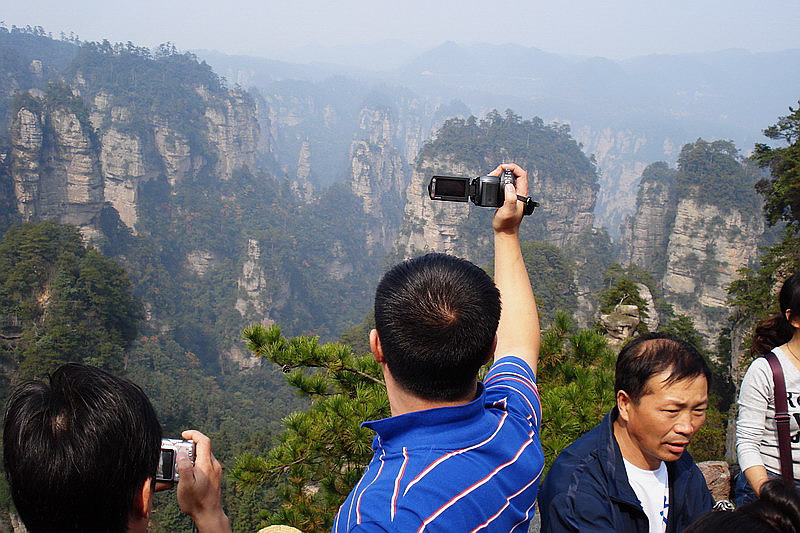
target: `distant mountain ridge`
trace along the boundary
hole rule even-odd
[[[735,49],[709,53],[643,56],[619,61],[596,57],[563,56],[520,45],[460,44],[448,41],[414,57],[400,68],[381,71],[358,71],[352,68],[312,65],[295,66],[292,77],[317,82],[328,73],[344,75],[367,86],[386,84],[410,89],[421,99],[437,106],[457,99],[473,114],[480,117],[493,109],[511,109],[523,116],[534,116],[571,125],[574,137],[581,143],[586,154],[595,154],[600,172],[600,190],[595,211],[598,225],[606,226],[612,235],[616,235],[625,215],[634,212],[638,178],[647,164],[660,159],[674,164],[681,146],[698,138],[732,140],[745,151],[760,139],[760,130],[797,101],[796,87],[800,86],[800,49],[755,53]],[[254,62],[246,69],[239,69],[245,60],[217,54],[206,58],[230,79],[246,73],[248,81],[262,89],[265,75]]]

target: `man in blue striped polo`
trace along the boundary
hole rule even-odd
[[[335,517],[332,532],[370,531],[427,532],[524,532],[533,513],[544,459],[539,438],[541,411],[535,376],[540,340],[537,308],[520,249],[519,228],[524,210],[516,195],[527,196],[528,174],[515,164],[502,164],[491,173],[498,176],[505,168],[514,171],[517,186],[506,185],[504,204],[493,218],[495,249],[495,283],[481,269],[467,261],[443,254],[430,254],[401,263],[385,274],[378,287],[375,299],[376,328],[370,332],[370,346],[376,360],[382,365],[392,417],[363,423],[377,434],[373,440],[374,457]],[[495,358],[483,384],[476,380],[480,366]]]

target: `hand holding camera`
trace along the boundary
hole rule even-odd
[[[177,483],[179,480],[179,474],[176,467],[179,455],[186,456],[193,464],[195,456],[195,444],[192,440],[173,439],[163,438],[161,444],[161,452],[158,469],[156,475],[156,482],[171,483]]]
[[[177,483],[177,499],[181,510],[190,516],[201,533],[230,533],[230,525],[221,505],[221,493],[222,467],[212,453],[210,439],[199,431],[189,430],[182,433],[182,439],[162,439],[161,456],[156,480],[162,488],[167,488]]]
[[[470,199],[476,206],[498,208],[504,205],[505,199],[505,187],[509,185],[516,186],[516,178],[515,171],[524,172],[521,168],[513,164],[505,164],[498,167],[490,174],[472,179],[464,177],[442,176],[433,176],[428,186],[430,199],[443,201],[466,202]],[[518,200],[524,204],[523,215],[530,215],[539,204],[530,197],[516,194]]]

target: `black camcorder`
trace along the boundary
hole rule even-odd
[[[515,184],[515,176],[511,170],[504,170],[502,176],[495,176],[487,175],[474,178],[445,176],[432,176],[428,186],[429,197],[433,200],[461,202],[471,200],[476,206],[496,208],[502,206],[505,200],[504,188],[506,184]],[[524,215],[530,215],[539,204],[531,198],[517,195],[517,199],[525,203]]]

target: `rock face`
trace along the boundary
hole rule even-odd
[[[295,180],[291,182],[291,186],[292,190],[303,203],[311,203],[314,199],[314,187],[310,180],[311,170],[311,153],[310,144],[307,140],[302,143],[299,155]]]
[[[204,250],[195,250],[187,254],[186,261],[187,267],[196,274],[201,277],[205,276],[207,273],[217,265],[219,261],[215,253],[210,250]]]
[[[461,240],[462,231],[470,214],[470,208],[466,208],[464,204],[451,202],[435,202],[428,199],[426,188],[432,174],[425,168],[414,169],[408,189],[403,230],[398,239],[398,248],[404,251],[406,257],[414,256],[418,252],[432,250],[456,255],[475,260],[474,251],[470,254],[468,248]],[[469,176],[474,172],[461,162],[450,161],[447,167],[453,175]]]
[[[102,173],[105,178],[104,185],[104,197],[117,211],[123,223],[134,231],[138,220],[137,209],[137,184],[148,178],[144,158],[144,151],[140,138],[134,135],[128,134],[112,126],[103,133],[101,146],[100,161]]]
[[[739,210],[723,211],[714,206],[702,205],[690,197],[679,202],[667,250],[667,264],[663,282],[664,291],[677,312],[694,317],[698,331],[713,338],[725,324],[729,310],[726,304],[727,294],[726,287],[737,278],[738,269],[753,264],[759,254],[760,237],[764,234],[765,225],[760,213],[743,213]]]
[[[765,226],[752,185],[756,179],[749,177],[747,168],[729,153],[736,149],[723,143],[723,150],[713,143],[701,141],[684,146],[682,165],[677,172],[663,163],[651,164],[643,174],[638,196],[636,214],[627,218],[623,230],[621,258],[623,262],[636,264],[651,273],[662,289],[667,302],[672,305],[676,313],[688,315],[710,346],[714,345],[718,333],[726,324],[730,310],[726,303],[728,285],[737,278],[738,269],[752,265],[758,257]],[[740,191],[735,199],[729,197],[736,186]],[[720,161],[726,161],[727,167],[720,171]]]
[[[236,89],[228,91],[227,97],[222,99],[210,94],[201,86],[196,89],[206,103],[205,116],[209,143],[216,148],[217,159],[214,172],[223,180],[231,179],[234,171],[241,169],[254,169],[256,147],[260,137],[254,102],[246,92]]]
[[[65,106],[55,106],[49,109],[21,107],[17,112],[11,129],[11,176],[14,182],[18,209],[24,220],[51,219],[79,226],[87,238],[98,237],[97,216],[103,204],[103,185],[98,158],[98,146],[88,123],[81,120],[75,111]]]
[[[362,200],[364,213],[376,219],[376,223],[369,230],[367,236],[367,249],[372,250],[379,248],[385,251],[390,250],[395,240],[403,207],[403,199],[408,181],[402,155],[393,142],[394,127],[390,111],[385,108],[380,109],[362,109],[360,120],[360,132],[362,139],[353,141],[350,150],[351,181],[350,186],[352,192]]]
[[[641,283],[637,283],[636,286],[640,296],[645,302],[646,306],[645,310],[648,316],[646,317],[642,317],[642,321],[650,332],[657,331],[660,324],[660,318],[655,306],[654,298],[649,288],[645,285]]]
[[[538,211],[537,215],[544,223],[544,240],[549,242],[559,247],[566,247],[576,243],[580,235],[593,226],[596,190],[576,183],[558,179],[534,167],[528,170],[531,194],[542,204]]]
[[[728,500],[733,501],[732,486],[732,479],[730,465],[724,461],[705,461],[697,464],[698,467],[703,475],[710,492],[715,501]]]
[[[272,323],[268,316],[272,301],[267,285],[266,275],[260,264],[261,252],[258,241],[249,238],[246,257],[242,265],[241,275],[237,281],[239,292],[235,305],[236,310],[240,313],[243,318],[250,318],[257,317],[266,324]]]
[[[153,129],[153,140],[158,155],[161,160],[166,174],[167,180],[171,187],[175,187],[180,182],[201,168],[205,161],[201,154],[193,154],[187,138],[181,133],[171,128],[167,120],[156,120]]]
[[[253,169],[259,132],[253,101],[243,92],[234,89],[222,95],[209,93],[201,86],[196,89],[205,104],[202,146],[193,146],[188,137],[167,118],[159,115],[137,116],[127,107],[113,104],[114,96],[104,92],[96,93],[88,104],[77,97],[65,104],[51,101],[40,91],[32,94],[15,113],[11,129],[11,178],[14,183],[17,208],[24,220],[52,219],[79,226],[87,238],[100,237],[98,215],[106,202],[118,212],[121,221],[136,233],[138,220],[138,196],[142,183],[164,176],[171,187],[206,168],[225,181],[238,169]],[[87,92],[86,82],[78,79],[73,93]]]
[[[655,163],[646,169],[640,186],[634,215],[626,217],[621,236],[622,262],[636,264],[658,276],[663,275],[666,257],[663,252],[667,247],[671,230],[675,217],[677,199],[676,195],[674,171],[670,170],[665,163]],[[654,179],[644,179],[651,175]]]
[[[601,326],[605,329],[610,340],[610,344],[619,346],[623,344],[629,339],[634,336],[636,329],[641,321],[639,309],[636,305],[627,305],[622,304],[615,306],[614,311],[608,314],[600,314],[599,321]]]

